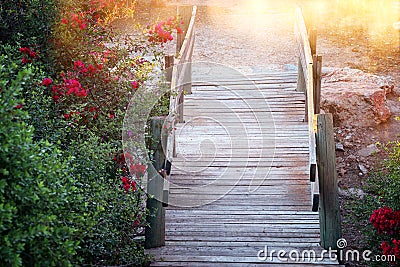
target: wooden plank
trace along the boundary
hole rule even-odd
[[[151,266],[161,266],[159,267],[166,266],[187,267],[197,266],[198,267],[210,267],[210,262],[180,262],[172,261],[174,262],[166,261],[162,261],[151,264]],[[259,266],[266,267],[277,267],[279,263],[256,263],[228,262],[218,262],[218,266],[223,267],[261,267]],[[325,267],[328,265],[322,264],[318,264],[310,263],[312,264],[304,263],[299,263],[291,266],[298,267]],[[339,266],[344,267],[344,264]]]
[[[258,263],[261,261],[257,257],[257,249],[254,253],[255,255],[251,257],[246,257],[224,256],[198,256],[184,255],[186,256],[168,255],[162,256],[163,261],[167,261],[192,262],[204,262],[209,264],[210,267],[220,262],[237,263]],[[278,260],[276,256],[273,261],[280,264],[288,266],[287,264],[293,264],[293,261],[288,260],[283,262]],[[327,260],[325,261],[321,261],[326,264],[338,264]],[[305,265],[308,266],[319,266],[313,264],[311,265]],[[314,247],[310,247],[307,249],[311,249]],[[260,249],[263,248],[262,244]],[[293,265],[296,266],[298,265]]]

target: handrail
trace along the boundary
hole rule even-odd
[[[308,122],[309,136],[309,154],[310,176],[310,181],[314,182],[316,175],[316,165],[315,130],[316,122],[314,108],[314,66],[313,57],[307,29],[304,20],[301,9],[297,6],[296,13],[295,34],[300,57],[299,56],[298,77],[297,90],[305,92],[306,98],[306,115],[304,120]]]
[[[299,6],[296,10],[295,34],[300,56],[299,59],[297,91],[301,91],[305,93],[306,99],[306,113],[305,120],[308,124],[309,142],[309,158],[311,189],[312,211],[319,211],[320,225],[320,232],[321,246],[326,249],[331,248],[337,249],[337,240],[341,237],[340,214],[340,208],[338,202],[338,190],[336,168],[334,137],[332,114],[320,114],[321,79],[321,67],[322,57],[316,54],[316,34],[315,30],[307,30],[303,15]]]
[[[197,6],[185,6],[183,7],[178,7],[178,16],[180,16],[184,23],[184,29],[185,35],[183,39],[181,35],[178,35],[177,42],[177,49],[179,52],[174,61],[171,80],[171,92],[169,112],[169,124],[170,132],[168,137],[167,150],[167,158],[170,162],[175,155],[176,157],[175,144],[175,124],[183,122],[183,105],[185,93],[191,93],[191,66],[195,34],[194,35],[195,18],[197,10]]]

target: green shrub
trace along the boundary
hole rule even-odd
[[[16,64],[8,62],[3,54],[0,58],[0,115],[1,119],[0,132],[0,236],[1,243],[0,260],[1,266],[69,266],[75,257],[79,242],[73,238],[76,230],[65,224],[63,215],[68,213],[67,209],[69,201],[73,200],[76,192],[75,181],[69,174],[68,167],[68,158],[63,158],[61,151],[46,141],[33,142],[33,127],[24,122],[28,118],[28,114],[20,104],[24,102],[21,98],[23,86],[31,82],[32,72],[31,68],[25,68],[15,73]]]
[[[137,237],[144,223],[141,219],[145,217],[145,208],[141,205],[144,196],[139,187],[134,191],[126,192],[122,186],[121,178],[115,174],[113,155],[119,144],[105,143],[99,138],[93,135],[86,140],[72,141],[69,146],[68,151],[73,159],[70,163],[72,168],[73,175],[79,182],[77,186],[80,197],[79,203],[76,203],[74,213],[83,214],[83,220],[75,223],[74,227],[78,229],[78,235],[81,245],[78,254],[83,257],[85,264],[96,265],[116,265],[129,263],[134,266],[139,266],[145,263],[146,259],[141,241]]]
[[[57,12],[56,1],[50,0],[2,0],[0,3],[0,42],[6,43],[12,40],[14,41],[19,40],[24,46],[31,45],[35,45],[43,49],[48,48],[49,41],[51,37],[51,32],[53,23],[57,16]]]
[[[126,192],[121,181],[121,176],[126,174],[121,165],[112,159],[121,146],[120,141],[107,141],[95,134],[95,129],[63,120],[58,113],[57,106],[51,98],[46,87],[40,84],[44,76],[40,63],[23,65],[19,59],[20,55],[12,52],[18,49],[8,46],[2,46],[3,54],[0,59],[0,84],[1,92],[0,113],[2,120],[0,131],[0,174],[1,178],[0,187],[0,229],[1,233],[0,266],[64,266],[80,264],[98,265],[113,264],[122,264],[143,265],[147,260],[141,242],[137,237],[144,225],[145,209],[142,205],[144,195],[138,186],[137,190]],[[85,139],[73,135],[73,126],[85,132]],[[62,152],[58,147],[64,148]]]

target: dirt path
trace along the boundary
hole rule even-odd
[[[293,16],[294,9],[288,7],[287,10],[276,8],[270,8],[263,11],[254,10],[248,7],[235,6],[230,8],[210,7],[199,7],[198,19],[196,31],[196,44],[194,56],[194,61],[211,61],[237,68],[246,73],[251,72],[258,72],[264,70],[283,70],[287,64],[295,65],[297,60],[293,30],[294,21]]]

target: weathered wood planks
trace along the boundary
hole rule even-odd
[[[198,77],[193,77],[193,94],[185,96],[185,102],[183,122],[176,125],[176,150],[177,156],[172,163],[172,174],[169,178],[170,205],[166,211],[166,242],[164,247],[148,250],[155,258],[154,266],[289,266],[287,261],[280,261],[275,258],[270,261],[261,261],[256,254],[266,246],[272,249],[299,250],[314,249],[318,254],[322,249],[319,245],[319,215],[311,210],[309,171],[309,132],[307,123],[303,121],[305,100],[303,95],[296,92],[294,87],[282,90],[272,82],[280,83],[284,79],[293,79],[295,73],[281,73],[281,79],[277,79],[278,75],[267,77],[249,77],[258,82],[257,86],[274,86],[274,90],[266,89],[259,93],[252,82],[245,85],[245,81],[216,78],[214,83],[219,87],[214,87],[197,82]],[[290,266],[302,267],[334,265],[338,262],[325,257],[322,261],[300,262],[291,262]],[[208,76],[208,80],[212,82],[212,77]]]

